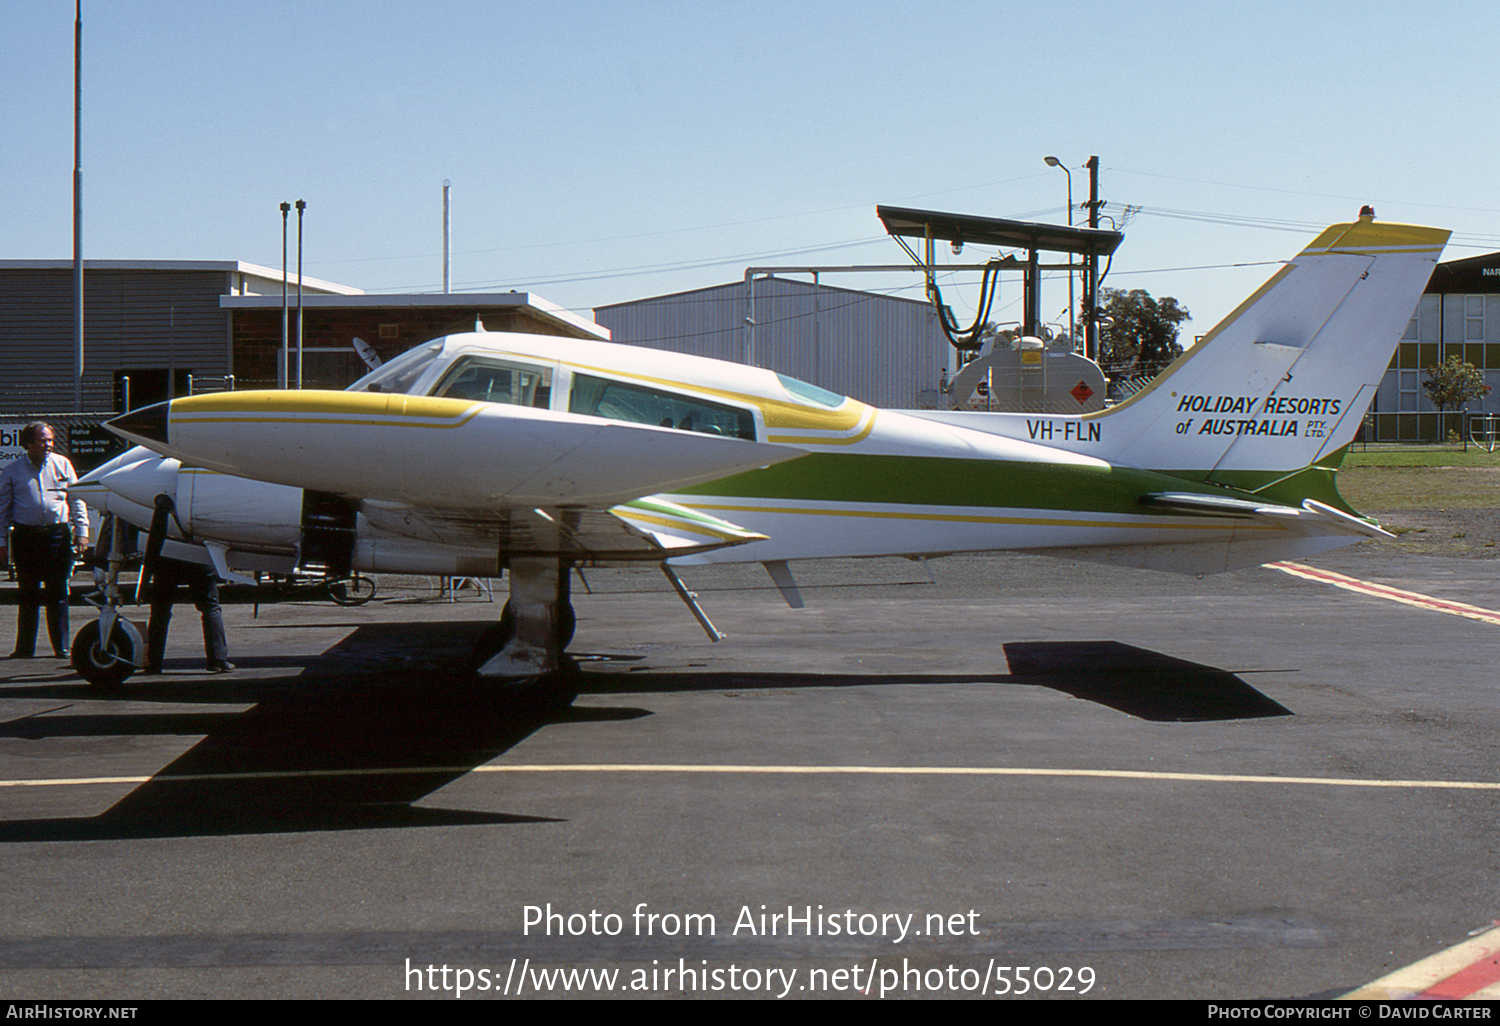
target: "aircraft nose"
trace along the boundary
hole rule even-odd
[[[164,402],[132,410],[106,422],[104,426],[115,433],[131,440],[147,444],[155,442],[165,445],[169,443],[169,424],[170,402]]]

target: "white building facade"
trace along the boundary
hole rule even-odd
[[[1458,417],[1450,416],[1440,427],[1439,412],[1422,386],[1426,371],[1455,355],[1479,369],[1492,390],[1485,398],[1467,403],[1465,413],[1500,414],[1500,252],[1438,264],[1382,381],[1368,416],[1367,440],[1384,441],[1439,441],[1446,430],[1457,429]]]

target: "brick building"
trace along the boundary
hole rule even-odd
[[[529,293],[491,294],[317,295],[303,299],[302,387],[341,389],[364,374],[367,368],[350,345],[355,337],[368,342],[383,362],[431,338],[466,331],[512,331],[608,341],[608,330]],[[229,316],[236,388],[277,387],[276,359],[281,337],[281,299],[276,296],[224,296],[220,304]],[[293,340],[288,379],[294,386],[297,380],[295,345]],[[295,310],[291,311],[289,336],[295,341]]]
[[[72,262],[5,260],[0,267],[0,418],[37,413],[107,414],[203,390],[277,386],[277,357],[281,336],[282,277],[279,271],[237,261],[85,261],[85,357],[83,410],[73,410],[74,377]],[[341,389],[366,370],[351,346],[354,337],[365,339],[384,360],[443,333],[472,330],[510,330],[608,340],[607,329],[528,293],[367,295],[347,285],[303,278],[303,386]],[[290,277],[289,339],[296,353],[296,277]],[[297,381],[294,354],[290,380]]]

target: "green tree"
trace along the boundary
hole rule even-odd
[[[1491,387],[1484,382],[1483,373],[1457,355],[1451,355],[1442,363],[1427,369],[1427,377],[1422,384],[1430,399],[1440,412],[1440,422],[1449,409],[1460,410],[1469,401],[1481,398],[1491,391]]]
[[[1101,294],[1100,315],[1107,320],[1101,322],[1099,364],[1113,377],[1133,378],[1143,376],[1155,376],[1184,351],[1178,340],[1179,326],[1190,318],[1190,312],[1171,297],[1155,299],[1145,290],[1102,289]]]

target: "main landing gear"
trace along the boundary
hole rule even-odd
[[[510,599],[505,603],[498,623],[484,631],[476,641],[470,663],[474,672],[482,681],[523,685],[570,700],[573,696],[567,685],[575,676],[576,666],[564,652],[576,629],[576,618],[570,599],[570,569],[566,561],[553,557],[522,557],[509,560]]]
[[[534,697],[570,702],[576,694],[577,665],[565,652],[574,635],[577,620],[570,599],[570,563],[564,557],[514,557],[509,562],[510,598],[504,605],[498,623],[484,631],[475,642],[470,668],[480,681],[512,686]],[[665,560],[659,566],[678,595],[688,607],[712,642],[724,638],[698,604],[696,594],[688,590]],[[789,592],[801,603],[784,563],[772,573],[785,593]]]

